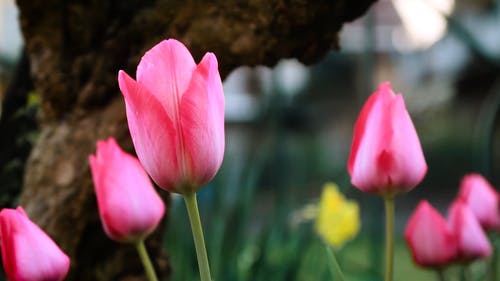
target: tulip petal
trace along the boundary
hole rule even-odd
[[[473,173],[464,176],[460,185],[459,197],[466,203],[477,218],[483,228],[490,230],[498,228],[500,225],[500,219],[499,204],[500,199],[498,193],[484,177],[479,174]]]
[[[180,106],[181,118],[182,136],[187,154],[191,157],[190,162],[192,177],[199,182],[206,182],[212,178],[220,167],[223,158],[225,142],[224,135],[224,99],[221,79],[218,70],[216,57],[211,53],[207,53],[199,64],[194,73],[189,87],[183,97]]]
[[[359,231],[360,225],[359,210],[359,206],[356,201],[346,200],[343,195],[338,189],[337,185],[328,182],[323,188],[318,208],[315,227],[318,234],[329,244],[335,248],[338,249],[348,241],[356,236]]]
[[[148,90],[161,104],[171,120],[179,120],[178,104],[179,105],[183,95],[189,87],[192,75],[196,67],[196,64],[188,49],[181,43],[174,39],[169,39],[161,42],[144,54],[137,68],[137,82]]]
[[[133,143],[137,154],[144,168],[158,185],[168,190],[172,188],[177,179],[179,172],[176,150],[176,143],[177,135],[172,122],[159,101],[156,96],[152,95],[149,90],[135,81],[123,71],[120,71],[118,79],[120,88],[125,98],[126,110],[128,124]]]
[[[389,188],[390,180],[385,172],[380,170],[379,164],[384,161],[388,161],[390,155],[383,156],[387,151],[387,147],[391,140],[393,132],[392,127],[386,122],[390,121],[390,113],[387,109],[389,106],[393,95],[392,91],[382,91],[380,90],[371,96],[363,110],[360,116],[360,124],[356,123],[354,139],[353,144],[356,143],[357,150],[350,152],[355,155],[352,158],[351,170],[352,184],[358,187],[362,187],[364,192],[376,192],[381,188]],[[388,169],[388,163],[384,163],[383,168]]]
[[[391,115],[386,124],[392,123],[392,132],[391,137],[384,150],[384,154],[380,155],[379,160],[383,159],[385,154],[390,155],[390,160],[385,160],[386,163],[377,166],[384,170],[380,171],[387,176],[389,186],[406,190],[414,187],[421,182],[427,171],[427,167],[419,140],[417,134],[410,117],[405,107],[404,101],[402,96],[398,94],[389,106],[388,111]]]
[[[58,281],[64,279],[69,269],[70,263],[69,259],[59,248],[45,232],[28,219],[23,209],[3,209],[0,213],[0,230],[2,238],[2,258],[8,279],[13,281],[30,280],[40,280]]]
[[[165,208],[163,202],[154,189],[147,174],[137,159],[122,150],[112,137],[106,141],[98,141],[96,156],[90,155],[90,162],[94,183],[99,211],[105,232],[114,240],[125,242],[134,242],[138,239],[142,239],[155,229],[163,216]]]
[[[353,141],[351,147],[351,152],[349,156],[347,169],[350,175],[354,174],[353,173],[356,158],[359,151],[359,147],[364,135],[367,121],[369,115],[372,110],[373,106],[377,99],[377,96],[375,95],[371,95],[364,105],[358,118],[355,124],[353,136]]]
[[[362,110],[354,128],[354,136],[348,163],[348,170],[351,176],[351,183],[365,192],[389,195],[412,189],[422,180],[426,173],[427,168],[418,137],[410,117],[407,111],[401,94],[395,95],[388,82],[381,84],[377,91],[371,95]]]
[[[419,265],[426,267],[440,267],[445,266],[451,262],[456,258],[457,250],[456,240],[446,221],[426,200],[421,200],[409,220],[404,233],[404,237],[411,251],[414,262]]]
[[[13,233],[10,221],[8,219],[4,219],[1,217],[8,217],[7,214],[12,211],[8,211],[8,209],[5,209],[0,212],[0,235],[2,243],[2,247],[1,248],[3,267],[6,275],[11,278],[14,276],[16,267],[16,258],[15,247],[14,243],[10,242],[10,233]],[[9,241],[9,243],[6,242]]]
[[[468,261],[489,256],[492,252],[492,248],[486,235],[475,216],[467,205],[460,199],[454,202],[449,211],[449,219],[450,225],[456,237],[457,243],[458,244],[459,258],[465,261]]]

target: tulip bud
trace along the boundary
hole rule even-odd
[[[354,127],[354,134],[348,164],[348,171],[351,176],[351,183],[356,187],[365,192],[386,196],[391,196],[401,192],[409,191],[422,181],[427,171],[427,167],[417,133],[407,111],[401,94],[394,94],[388,81],[381,84],[376,92],[372,94],[363,107]]]
[[[457,252],[457,247],[455,238],[446,221],[426,200],[421,200],[416,209],[410,218],[406,227],[404,235],[406,241],[410,249],[414,262],[423,267],[438,268],[446,266],[456,258]]]
[[[114,138],[103,141],[98,141],[96,155],[89,155],[90,166],[93,179],[100,217],[105,232],[112,239],[119,242],[136,242],[144,238],[156,229],[164,214],[165,208],[163,201],[155,190],[148,176],[137,159],[121,150]]]
[[[63,280],[67,275],[70,265],[70,261],[68,257],[54,242],[45,232],[30,220],[22,208],[18,207],[17,209],[3,209],[0,213],[0,229],[2,260],[5,272],[9,281],[56,281]]]
[[[469,207],[480,223],[483,228],[487,230],[491,230],[500,227],[499,198],[498,192],[496,191],[484,177],[478,174],[469,174],[464,176],[461,182],[459,196]]]
[[[224,99],[221,79],[218,70],[217,60],[214,54],[208,52],[197,66],[187,48],[178,41],[171,39],[160,42],[144,55],[137,68],[137,82],[121,70],[118,76],[119,86],[125,98],[126,112],[130,133],[138,156],[145,169],[156,183],[162,188],[172,192],[186,194],[195,192],[213,178],[221,165],[224,152]]]
[[[456,240],[458,252],[457,260],[462,261],[471,261],[475,259],[487,257],[492,254],[492,248],[484,232],[476,218],[468,206],[461,200],[457,200],[452,205],[449,212],[448,219]]]

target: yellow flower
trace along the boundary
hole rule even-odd
[[[324,186],[319,205],[319,210],[316,219],[316,231],[323,240],[335,248],[339,248],[349,240],[355,237],[359,230],[360,226],[359,205],[354,201],[345,199],[343,195],[339,191],[337,186],[333,183],[326,183]]]

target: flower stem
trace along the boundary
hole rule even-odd
[[[469,281],[467,277],[466,271],[465,269],[465,265],[462,265],[460,268],[459,275],[460,273],[459,278],[460,276],[459,280],[462,281]]]
[[[471,264],[467,264],[462,266],[463,270],[463,277],[465,281],[472,281],[474,280],[470,265]]]
[[[439,281],[446,281],[445,274],[444,275],[444,270],[440,268],[438,269],[436,269],[436,271],[438,278]]]
[[[142,240],[138,241],[135,245],[139,255],[144,267],[147,277],[149,281],[158,281],[158,279],[154,270],[154,268],[151,261],[144,244],[144,240],[140,239]]]
[[[497,267],[499,259],[499,248],[498,241],[496,235],[496,233],[490,233],[490,242],[493,246],[493,253],[489,266],[490,266],[489,270],[490,276],[489,280],[493,281],[497,281],[498,279]]]
[[[211,281],[210,271],[203,233],[199,214],[197,201],[196,197],[196,193],[191,193],[189,194],[185,194],[183,195],[188,212],[190,222],[194,240],[199,268],[201,281]]]
[[[331,247],[325,244],[325,247],[329,261],[329,270],[332,276],[332,280],[336,280],[343,281],[345,280],[342,270]],[[338,280],[337,278],[338,275]]]
[[[393,281],[393,271],[394,249],[394,218],[395,214],[394,209],[394,196],[388,196],[384,198],[385,208],[386,226],[385,233],[386,237],[385,258],[385,276],[384,281]]]

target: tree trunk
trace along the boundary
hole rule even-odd
[[[361,15],[374,0],[353,1],[347,0],[306,1],[302,0],[207,1],[99,0],[18,0],[22,27],[30,62],[32,78],[36,93],[41,96],[40,133],[26,166],[24,184],[20,201],[31,218],[43,228],[71,256],[72,264],[68,280],[142,280],[143,272],[133,247],[114,243],[105,236],[99,221],[93,188],[87,160],[89,154],[94,152],[96,140],[114,136],[126,150],[133,151],[127,127],[123,98],[119,93],[117,75],[119,68],[134,74],[138,61],[144,52],[162,39],[172,37],[186,43],[197,61],[209,50],[217,55],[223,77],[238,65],[274,65],[280,58],[295,57],[306,63],[313,63],[338,45],[337,37],[341,24]],[[165,257],[160,251],[162,226],[147,242],[161,276],[166,277],[169,271]]]

